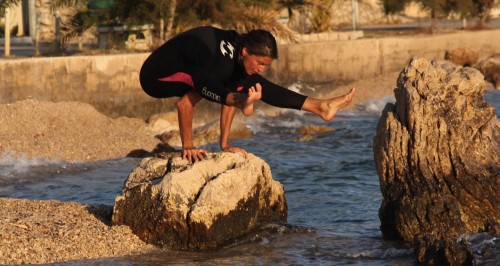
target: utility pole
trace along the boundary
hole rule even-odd
[[[58,9],[55,13],[55,36],[56,52],[58,53],[60,52],[62,47],[61,46],[62,41],[61,40],[61,21],[60,12]]]
[[[36,32],[35,34],[36,28],[36,9],[35,0],[28,0],[28,8],[29,28],[29,34],[32,39],[33,42],[35,42],[35,40]]]
[[[10,24],[10,7],[7,7],[5,13],[5,52],[4,56],[6,57],[10,57],[10,31],[11,33]]]
[[[40,56],[40,29],[41,19],[41,15],[39,11],[36,11],[35,14],[35,23],[34,38],[35,52],[35,56]]]
[[[352,4],[352,25],[353,31],[356,31],[356,29],[358,22],[358,1],[356,0],[351,0]]]

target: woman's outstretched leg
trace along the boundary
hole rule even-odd
[[[352,101],[353,97],[355,93],[355,88],[352,88],[349,93],[344,95],[328,99],[318,99],[307,97],[302,107],[302,110],[308,111],[316,114],[320,116],[324,121],[330,122],[335,116],[338,111],[343,108],[349,105]]]

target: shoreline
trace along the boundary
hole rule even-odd
[[[78,102],[51,102],[28,99],[19,101],[14,103],[0,104],[0,122],[2,126],[0,130],[0,154],[10,154],[14,156],[36,157],[74,162],[79,161],[92,161],[122,158],[135,151],[151,151],[162,142],[154,136],[163,132],[155,132],[150,124],[144,120],[137,118],[124,117],[112,118],[98,111],[90,104]],[[394,87],[396,78],[398,73],[394,72],[390,74],[369,79],[365,79],[344,85],[332,86],[326,89],[322,88],[320,94],[312,92],[313,97],[329,98],[347,93],[353,85],[357,91],[352,103],[345,109],[351,109],[369,100],[383,97],[391,94]],[[199,105],[197,110],[210,110],[196,113],[194,127],[218,120],[219,108],[216,104],[205,102]],[[277,115],[282,109],[260,103],[255,107],[270,115]],[[178,129],[177,122],[177,116],[173,115],[167,123],[171,124],[170,129]],[[235,122],[244,121],[253,117],[246,118],[239,114],[235,118]]]
[[[0,213],[0,244],[3,248],[0,252],[0,264],[37,264],[86,259],[93,259],[122,256],[136,253],[153,251],[156,247],[145,244],[126,226],[110,226],[111,206],[91,206],[75,202],[64,202],[53,200],[31,200],[0,197],[0,203],[3,207]],[[24,100],[15,103],[7,104],[0,104],[0,122],[3,126],[0,130],[0,153],[13,152],[31,157],[35,156],[50,159],[60,159],[70,161],[113,159],[123,157],[132,150],[152,150],[159,142],[144,120],[124,117],[114,119],[107,117],[88,104],[73,102],[62,102],[56,103],[31,100]],[[386,83],[394,83],[392,75],[340,86],[330,91],[329,95],[339,94],[353,84],[358,86],[360,96],[351,104],[351,108],[378,93],[381,98],[393,89],[368,90],[368,85],[378,81],[377,87],[387,87]],[[244,116],[237,116],[234,120],[240,120]]]
[[[37,264],[88,259],[110,258],[152,251],[158,248],[144,243],[125,226],[110,226],[111,206],[95,206],[72,202],[65,202],[54,200],[31,200],[0,197],[0,203],[3,207],[0,213],[0,264],[18,264],[22,263]],[[154,133],[145,121],[137,118],[120,117],[115,119],[107,117],[88,104],[73,102],[46,102],[31,100],[24,100],[19,102],[8,104],[0,104],[0,154],[13,150],[27,155],[72,161],[91,161],[123,158],[132,150],[152,150],[160,141],[154,137]],[[330,90],[321,89],[320,97],[337,96],[344,93],[354,86],[357,90],[357,94],[348,109],[355,108],[372,99],[379,99],[393,94],[399,72],[394,72],[390,74],[368,79],[361,79],[355,82],[336,86]],[[262,109],[270,115],[279,113],[270,107]],[[238,116],[235,120],[240,120],[242,116]]]

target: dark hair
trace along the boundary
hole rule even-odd
[[[240,35],[240,45],[241,49],[246,46],[248,52],[253,55],[262,56],[268,56],[274,59],[278,59],[278,53],[277,44],[275,39],[273,35],[269,32],[265,30],[252,30],[248,33]]]

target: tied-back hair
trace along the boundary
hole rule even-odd
[[[268,56],[274,59],[278,59],[278,52],[276,40],[272,34],[265,30],[260,29],[256,30],[251,30],[250,32],[240,35],[240,39],[239,41],[241,49],[246,46],[248,52],[253,55],[262,56]]]

